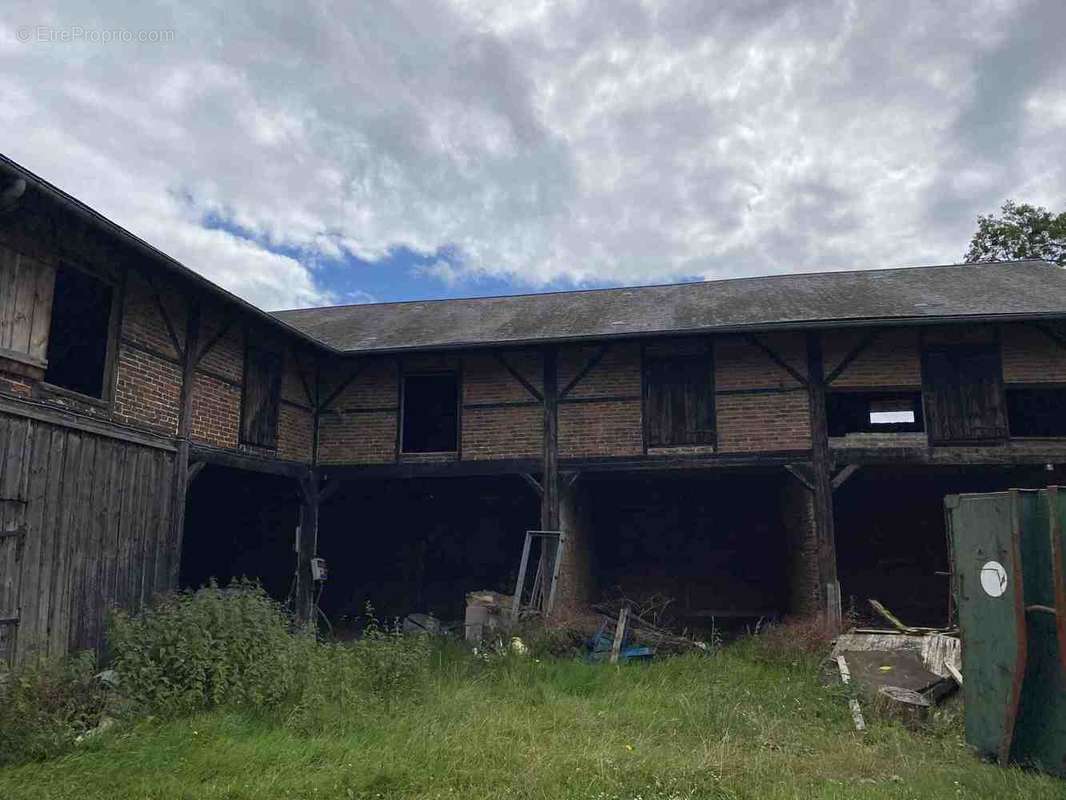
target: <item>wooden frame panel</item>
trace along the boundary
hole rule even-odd
[[[272,348],[249,344],[246,338],[242,385],[238,441],[242,444],[276,450],[278,442],[278,425],[280,413],[282,379],[285,361],[284,353]],[[254,403],[255,409],[249,407]]]
[[[641,421],[645,447],[714,446],[717,442],[717,424],[715,394],[715,364],[713,347],[707,346],[702,353],[650,354],[643,347],[641,357]],[[681,393],[668,399],[676,406],[680,403],[683,431],[675,425],[668,435],[659,430],[659,439],[655,433],[655,426],[662,423],[662,414],[653,420],[652,394],[657,390],[662,391],[663,384],[651,375],[653,363],[666,369],[673,367],[676,374],[662,377],[681,381],[683,385],[672,387]],[[710,427],[699,427],[701,416]],[[706,375],[693,375],[695,367]],[[688,382],[696,378],[695,384]]]

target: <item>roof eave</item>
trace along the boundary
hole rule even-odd
[[[333,353],[343,352],[289,324],[219,286],[83,203],[0,153],[0,166],[27,182],[31,186],[86,222],[104,230],[162,266],[226,303],[234,304],[253,316],[294,336],[311,346]]]
[[[1060,320],[1066,318],[1066,313],[1054,312],[1020,313],[929,316],[849,318],[817,320],[796,320],[721,326],[707,326],[694,328],[577,335],[561,337],[543,337],[494,340],[485,342],[453,342],[437,344],[373,348],[334,348],[335,352],[350,356],[383,355],[419,352],[470,351],[587,342],[633,340],[649,338],[684,337],[716,334],[749,333],[859,327],[899,327],[917,325],[924,326],[942,324]]]

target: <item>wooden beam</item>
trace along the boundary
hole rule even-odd
[[[319,492],[319,503],[324,503],[330,499],[339,489],[345,482],[343,479],[335,478],[321,485]]]
[[[314,624],[314,588],[311,572],[311,561],[317,554],[320,500],[319,491],[319,478],[316,472],[312,471],[298,481],[301,497],[297,543],[297,563],[295,601],[295,612],[297,620],[306,625]]]
[[[196,478],[206,465],[206,462],[200,461],[196,461],[189,464],[187,478],[187,484],[191,483]]]
[[[796,479],[811,492],[815,492],[815,479],[811,467],[807,464],[786,464],[785,469]]]
[[[840,625],[839,586],[837,572],[832,487],[830,474],[831,458],[829,449],[823,357],[820,331],[808,331],[806,337],[809,408],[812,447],[811,452],[814,504],[814,518],[817,546],[818,569],[821,589],[820,596],[825,597],[825,608],[828,622],[832,628]]]
[[[182,355],[183,366],[179,400],[177,431],[178,446],[174,462],[171,492],[171,529],[169,533],[170,555],[169,585],[172,590],[178,590],[185,521],[191,442],[191,410],[195,370],[199,343],[201,315],[200,304],[191,301],[187,312],[185,346]]]
[[[522,385],[531,396],[539,402],[544,402],[544,395],[539,391],[519,372],[507,361],[505,356],[500,351],[493,351],[493,356],[507,371],[514,379]]]
[[[745,470],[781,468],[810,458],[810,450],[759,453],[666,455],[613,457],[583,457],[559,458],[559,472],[578,472],[589,475],[624,472],[672,472],[694,470]],[[523,473],[540,473],[542,465],[539,458],[454,460],[433,462],[405,461],[370,464],[343,464],[319,465],[324,475],[354,480],[365,479],[400,479],[418,477],[464,477],[494,475],[512,475],[519,476]]]
[[[299,378],[310,408],[315,411],[318,400],[307,379],[302,361],[294,348],[292,351],[296,367],[297,374]]]
[[[565,399],[570,392],[597,366],[610,348],[610,342],[601,345],[595,354],[591,357],[577,374],[562,390],[559,394],[560,400]]]
[[[1066,349],[1066,337],[1062,334],[1045,324],[1037,322],[1039,323],[1034,323],[1034,327],[1041,331],[1046,336],[1054,342],[1061,348]]]
[[[138,269],[139,274],[145,279],[151,291],[153,300],[163,320],[172,344],[179,359],[185,360],[185,347],[177,335],[176,327],[159,290],[158,286],[150,272],[146,270]]]
[[[559,398],[557,377],[558,351],[556,346],[551,345],[543,348],[543,437],[541,483],[543,489],[541,509],[541,529],[547,531],[559,531],[560,509],[560,496],[558,458],[558,418]]]
[[[838,471],[833,477],[831,481],[832,488],[834,491],[844,484],[854,473],[860,469],[861,465],[857,464],[847,464]]]
[[[119,425],[35,401],[0,395],[0,412],[27,418],[62,427],[69,428],[116,440],[161,450],[176,451],[174,439]]]
[[[520,473],[520,477],[531,487],[538,496],[543,497],[543,486],[529,473]]]
[[[204,345],[197,353],[195,361],[197,366],[202,360],[230,331],[233,327],[236,321],[236,315],[231,312],[226,314],[222,324],[216,332]]]
[[[808,386],[808,378],[800,373],[771,348],[760,340],[756,334],[745,334],[744,338],[750,343],[762,351],[776,364],[787,372],[802,386]]]
[[[847,464],[868,465],[884,465],[905,464],[939,466],[1013,466],[1055,464],[1066,464],[1066,447],[1049,442],[1037,448],[1015,447],[1010,444],[982,446],[890,447],[860,447],[834,448],[832,455],[835,464],[842,466]]]
[[[882,331],[876,329],[869,332],[861,339],[859,343],[848,352],[837,366],[829,374],[825,379],[825,384],[829,385],[833,383],[855,359],[871,346],[873,342],[877,339]]]
[[[347,377],[316,407],[319,412],[328,410],[329,406],[349,387],[363,370],[365,366],[364,362],[360,361],[354,367]]]
[[[562,482],[563,489],[568,489],[574,485],[581,475],[581,472],[577,471],[565,472]]]
[[[190,457],[194,460],[234,469],[297,478],[305,478],[311,468],[305,463],[262,457],[238,452],[200,446],[192,446]]]

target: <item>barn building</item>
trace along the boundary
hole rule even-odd
[[[564,531],[567,546],[557,586],[559,607],[578,606],[614,592],[668,596],[680,621],[830,613],[875,596],[913,624],[943,624],[950,604],[942,499],[948,494],[1066,481],[1066,270],[1036,261],[809,274],[494,298],[377,304],[266,313],[226,292],[8,159],[0,159],[0,659],[15,661],[103,645],[106,611],[139,608],[157,592],[250,574],[306,618],[315,602],[338,623],[370,601],[384,614],[430,611],[445,619],[461,616],[466,591],[513,587],[526,530]],[[324,588],[311,581],[311,560],[325,557],[331,574]]]

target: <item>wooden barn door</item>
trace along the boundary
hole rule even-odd
[[[645,361],[644,394],[644,413],[648,446],[709,445],[715,444],[713,366],[709,354],[666,357],[647,357]]]
[[[0,663],[13,661],[20,617],[20,579],[26,532],[26,507],[27,503],[28,455],[30,448],[31,426],[29,420],[0,416]]]
[[[0,413],[0,658],[15,664],[83,649],[99,649],[105,642],[104,624],[108,610],[115,607],[136,611],[158,591],[166,591],[177,547],[170,537],[170,489],[175,455],[168,448],[148,446],[12,414]]]
[[[1002,380],[1000,353],[997,345],[955,345],[925,350],[923,362],[923,381],[926,423],[931,444],[960,444],[999,441],[1008,435]]]

